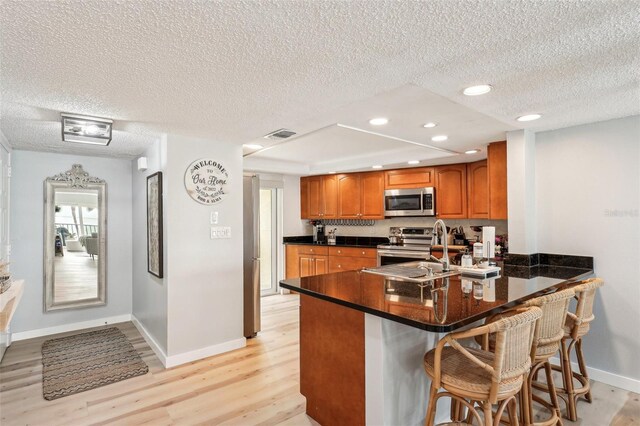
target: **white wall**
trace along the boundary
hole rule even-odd
[[[168,310],[168,355],[173,356],[186,353],[210,354],[244,345],[243,328],[243,223],[242,148],[231,144],[167,135],[167,164],[165,170],[165,201],[167,250]],[[193,200],[186,192],[184,182],[185,171],[192,162],[202,158],[212,158],[222,163],[229,173],[228,194],[224,200],[213,206],[202,205]],[[230,226],[232,238],[210,240],[210,214],[213,210],[219,212],[219,226]]]
[[[640,351],[640,254],[640,115],[536,134],[535,142],[537,227],[538,252],[594,256],[595,274],[605,280],[605,286],[598,294],[595,309],[596,320],[584,344],[588,366],[640,381],[640,365],[637,361],[637,355]],[[616,209],[620,215],[610,215]]]
[[[312,229],[307,220],[300,220],[300,176],[296,175],[283,175],[284,184],[283,195],[284,201],[283,210],[284,229],[283,236],[291,236],[312,235]]]
[[[24,295],[12,322],[12,332],[24,332],[57,326],[64,326],[75,323],[131,314],[132,278],[132,225],[131,216],[132,202],[130,161],[126,160],[12,150],[11,203],[11,269],[14,277],[25,279]],[[100,307],[43,312],[43,211],[43,182],[48,177],[69,170],[74,163],[80,163],[89,174],[107,180],[107,305]]]
[[[165,167],[166,138],[155,143],[140,156],[147,156],[148,169],[144,171],[137,171],[137,159],[131,161],[133,201],[132,209],[133,231],[133,246],[132,269],[133,277],[132,300],[132,314],[145,331],[163,353],[167,353],[168,299],[167,283],[165,279],[158,278],[148,272],[147,265],[147,234],[146,177],[161,170]],[[166,250],[166,237],[164,241],[164,258],[165,275],[167,271]],[[165,214],[163,225],[166,232],[167,218]],[[167,203],[167,198],[163,197],[164,202]],[[166,203],[164,208],[166,212]]]
[[[507,132],[507,181],[508,185],[507,192],[509,225],[509,249],[511,253],[526,254],[532,254],[537,252],[536,242],[537,228],[536,217],[535,182],[536,171],[535,146],[535,133],[525,130]]]

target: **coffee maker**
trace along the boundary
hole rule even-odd
[[[316,243],[325,243],[326,241],[325,229],[325,225],[322,223],[318,221],[314,221],[312,222],[313,228],[313,242]]]

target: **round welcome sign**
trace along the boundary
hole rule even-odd
[[[202,204],[210,205],[220,202],[226,194],[226,190],[228,178],[228,172],[222,164],[213,159],[206,158],[197,160],[190,164],[185,173],[185,186],[188,193],[194,200]]]

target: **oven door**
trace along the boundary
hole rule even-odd
[[[388,250],[378,249],[377,254],[377,266],[381,266],[402,263],[414,261],[419,260],[428,260],[430,257],[430,251],[419,251],[397,250]]]

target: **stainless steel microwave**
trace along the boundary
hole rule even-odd
[[[385,190],[384,195],[385,216],[390,217],[405,216],[435,216],[435,188],[431,187],[413,189],[401,189]]]

